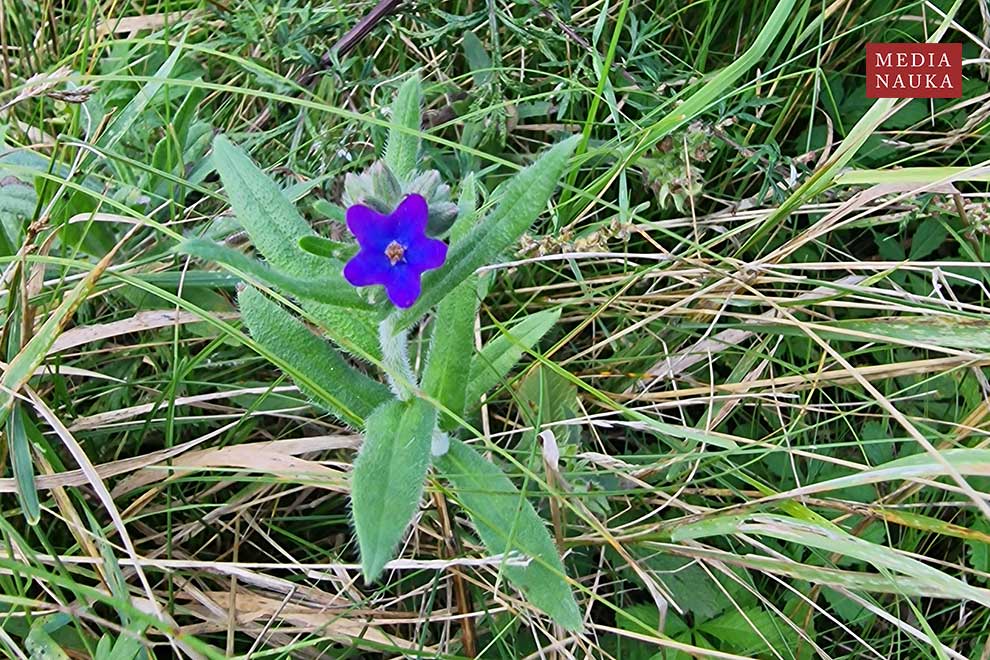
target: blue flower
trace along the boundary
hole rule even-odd
[[[346,210],[346,225],[357,240],[360,250],[344,267],[343,273],[348,282],[356,287],[383,285],[392,303],[403,309],[413,305],[421,291],[420,279],[423,272],[443,266],[447,252],[447,245],[441,241],[429,238],[425,234],[429,214],[426,200],[417,193],[406,196],[391,215],[383,215],[368,207],[356,204]]]

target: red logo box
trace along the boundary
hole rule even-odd
[[[897,43],[868,43],[866,48],[867,98],[959,98],[962,94],[962,43],[925,43],[919,44]]]

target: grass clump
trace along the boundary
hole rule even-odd
[[[0,260],[2,269],[3,434],[0,442],[0,647],[11,657],[984,658],[990,656],[989,366],[986,55],[990,18],[974,2],[402,3],[345,48],[335,47],[374,3],[230,2],[61,3],[43,0],[0,11]],[[461,497],[433,473],[397,559],[369,586],[361,580],[348,496],[359,435],[317,405],[238,316],[236,300],[265,271],[218,175],[213,148],[220,132],[252,155],[336,260],[350,250],[340,205],[344,175],[364,171],[385,148],[393,96],[412,75],[423,80],[420,160],[460,192],[472,182],[469,208],[497,209],[499,184],[572,135],[575,149],[549,205],[525,237],[466,281],[480,297],[472,331],[494,366],[521,359],[507,375],[466,390],[465,416],[443,415],[463,464],[484,454],[546,521],[579,604],[565,630],[532,603],[541,601],[508,580],[510,557],[491,557],[484,548],[501,526],[473,523],[471,516],[506,492],[492,479],[462,478],[472,489]],[[866,42],[962,41],[965,61],[962,99],[875,101],[864,96]],[[293,321],[293,333],[333,325],[353,344],[340,372],[358,372],[360,405],[377,389],[372,325],[277,296],[310,324]],[[434,333],[444,330],[407,317],[411,366],[421,375]],[[244,252],[220,266],[175,249],[189,238]],[[517,342],[511,330],[541,322],[531,348]]]

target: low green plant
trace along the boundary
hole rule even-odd
[[[225,136],[214,140],[213,159],[238,220],[268,264],[202,239],[187,240],[181,248],[185,253],[221,262],[243,274],[250,283],[238,293],[240,312],[252,336],[274,356],[278,364],[317,405],[363,433],[363,443],[354,464],[351,486],[352,513],[365,580],[378,580],[416,514],[431,470],[467,511],[487,549],[500,558],[501,572],[536,605],[567,630],[581,628],[581,617],[558,552],[539,514],[501,469],[457,435],[458,422],[556,322],[560,314],[550,310],[521,319],[507,333],[476,352],[473,329],[482,283],[475,271],[493,262],[515,244],[546,207],[576,146],[576,137],[562,141],[495,191],[493,209],[483,214],[476,207],[476,185],[470,175],[460,186],[460,201],[455,206],[437,172],[418,170],[421,83],[413,77],[400,88],[392,108],[393,123],[384,156],[360,176],[348,175],[345,187],[348,220],[358,213],[380,224],[401,215],[400,203],[416,196],[426,201],[429,211],[426,242],[447,255],[444,264],[426,274],[414,297],[385,299],[378,287],[355,289],[348,280],[343,256],[354,251],[316,235],[275,183]],[[430,317],[431,339],[422,373],[417,375],[408,358],[408,329]],[[350,364],[343,353],[377,365],[385,378],[375,379]],[[326,338],[317,337],[291,307],[320,327]],[[391,265],[414,259],[408,244]],[[436,244],[442,237],[450,241],[449,250]],[[365,259],[360,251],[349,263]]]

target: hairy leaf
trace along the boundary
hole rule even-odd
[[[454,289],[477,269],[492,262],[496,257],[518,240],[543,210],[557,185],[580,136],[573,136],[555,146],[534,163],[521,171],[501,187],[500,200],[496,207],[464,237],[452,245],[445,266],[424,276],[423,293],[417,302],[407,310],[399,312],[399,327],[407,327]]]
[[[419,146],[420,108],[422,93],[419,77],[413,76],[401,86],[391,107],[391,120],[392,126],[389,132],[388,141],[384,158],[386,164],[398,180],[408,181],[416,170]]]
[[[527,499],[518,491],[502,470],[488,461],[473,448],[456,439],[452,439],[448,452],[437,460],[442,476],[454,486],[456,498],[469,515],[486,547],[493,554],[517,553],[531,560],[527,565],[517,565],[507,561],[501,568],[508,579],[523,592],[531,603],[549,615],[560,625],[569,630],[579,630],[582,625],[582,617],[567,581],[565,571],[556,548],[544,523]]]
[[[560,310],[545,310],[528,316],[507,330],[509,331],[489,341],[474,358],[471,364],[469,381],[464,401],[471,406],[493,387],[501,382],[526,351],[533,348],[537,342],[559,321]]]
[[[338,205],[322,199],[319,199],[313,202],[312,207],[314,212],[325,217],[336,221],[342,223],[346,222],[346,213],[345,209]]]
[[[235,268],[300,299],[307,299],[331,305],[356,309],[371,309],[371,305],[359,295],[357,290],[344,279],[337,266],[331,265],[322,276],[304,279],[293,277],[282,272],[272,269],[240,252],[206,240],[192,239],[184,242],[179,246],[178,251],[206,260],[218,262]],[[340,263],[326,259],[327,264],[335,264]]]
[[[237,218],[255,246],[273,266],[297,277],[307,277],[326,268],[326,261],[303,252],[297,245],[300,237],[314,234],[311,228],[285,196],[277,184],[258,168],[246,154],[221,134],[214,139],[213,159]]]
[[[363,445],[354,464],[352,487],[353,516],[359,544],[363,574],[368,583],[377,578],[392,555],[418,508],[430,462],[430,448],[435,422],[435,410],[421,398],[402,401],[392,399],[376,409],[367,419]]]
[[[322,237],[313,235],[314,236],[305,236],[299,239],[299,245],[302,250],[308,253],[325,258],[330,258],[343,261],[350,258],[357,250],[357,246],[352,243],[343,243]]]
[[[222,134],[214,139],[213,160],[238,220],[250,237],[254,245],[274,268],[295,277],[304,279],[317,277],[329,268],[328,260],[307,253],[298,247],[299,238],[315,234],[276,184],[238,147],[233,144]],[[371,314],[351,309],[343,309],[314,302],[303,305],[332,334],[332,338],[349,342],[373,356],[377,356],[376,323]]]
[[[470,374],[464,367],[464,356],[473,354],[474,322],[479,302],[477,277],[472,275],[439,303],[435,317],[432,340],[426,368],[423,377],[423,389],[456,415],[464,414],[465,395]],[[451,231],[451,240],[456,241],[467,234],[474,219],[476,199],[475,178],[469,175],[462,188],[459,217]],[[446,414],[439,424],[447,430],[453,426],[453,420]]]
[[[242,316],[253,338],[288,365],[287,371],[301,391],[319,405],[348,423],[357,426],[378,406],[390,397],[388,389],[352,368],[335,349],[324,340],[314,334],[300,321],[283,308],[252,287],[247,287],[237,296]]]

